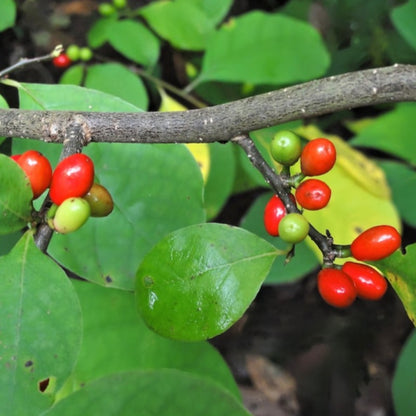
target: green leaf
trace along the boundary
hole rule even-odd
[[[388,280],[399,297],[412,323],[416,326],[416,277],[414,272],[416,265],[416,244],[407,245],[405,255],[398,251],[384,260],[374,262],[374,265],[381,270]]]
[[[129,111],[133,112],[140,111],[137,107],[115,96],[99,91],[73,85],[58,85],[21,83],[19,89],[19,100],[21,109],[31,109],[86,111]],[[65,97],[64,101],[61,97]]]
[[[87,34],[87,42],[89,46],[94,49],[103,46],[107,42],[109,38],[109,34],[111,30],[111,26],[117,19],[117,15],[114,16],[97,19],[92,25]]]
[[[79,230],[71,234],[54,236],[49,251],[54,258],[75,273],[98,284],[127,289],[132,289],[137,268],[143,257],[157,241],[173,230],[192,224],[203,222],[205,218],[203,202],[203,181],[193,157],[183,145],[125,144],[99,144],[91,143],[84,152],[94,160],[97,180],[112,193],[115,204],[114,210],[109,217],[101,218],[92,218]]]
[[[215,28],[215,26],[222,18],[228,10],[232,1],[217,0],[208,2],[203,0],[178,0],[174,1],[161,1],[152,3],[140,10],[140,14],[144,17],[155,32],[164,39],[168,41],[175,47],[180,49],[197,51],[205,48],[209,36]]]
[[[0,375],[0,413],[9,416],[37,415],[52,404],[53,385],[59,389],[72,370],[79,350],[81,335],[81,317],[79,303],[71,283],[61,269],[35,246],[31,233],[26,233],[9,254],[0,258],[0,301],[2,316],[0,323],[0,332],[1,336],[0,353],[2,368]],[[39,382],[49,379],[49,387],[43,394],[39,389]]]
[[[188,343],[170,340],[162,337],[147,328],[137,312],[133,293],[105,288],[85,282],[73,281],[80,300],[83,314],[83,324],[84,330],[81,349],[75,369],[69,381],[74,389],[78,389],[95,379],[118,372],[142,369],[152,369],[173,368],[197,374],[218,383],[224,388],[230,391],[236,398],[240,399],[240,393],[231,373],[220,354],[207,342]]]
[[[411,190],[416,189],[416,172],[405,164],[394,161],[379,161],[378,163],[385,172],[390,186],[392,190],[392,197],[395,204],[399,211],[401,218],[408,224],[412,226],[416,226],[416,193],[408,191]]]
[[[235,175],[235,157],[232,143],[223,144],[217,143],[209,144],[210,158],[210,168],[204,192],[204,202],[208,219],[214,218],[220,211],[230,195],[232,191]]]
[[[64,84],[81,85],[84,78],[85,72],[85,66],[81,64],[77,64],[79,65],[73,65],[68,68],[62,75],[59,81],[60,84]]]
[[[416,397],[415,392],[416,356],[416,331],[413,331],[407,340],[403,347],[397,362],[392,384],[392,391],[395,414],[398,416],[414,416],[416,413]]]
[[[216,80],[234,82],[249,82],[255,84],[284,84],[304,81],[321,76],[326,72],[330,62],[329,55],[318,33],[311,25],[284,15],[274,14],[268,14],[258,11],[254,11],[232,20],[210,37],[204,57],[199,82],[211,80]]]
[[[379,117],[366,127],[361,130],[359,134],[352,139],[350,143],[356,146],[362,146],[377,149],[394,155],[416,165],[416,149],[413,138],[416,127],[416,103],[399,103],[395,109]]]
[[[251,207],[241,223],[242,227],[254,233],[275,245],[276,249],[281,250],[282,255],[278,257],[273,264],[265,283],[272,284],[278,284],[290,282],[302,278],[308,273],[312,271],[318,267],[319,261],[315,255],[305,242],[296,245],[295,252],[295,256],[291,259],[289,263],[285,263],[286,256],[285,255],[291,247],[280,239],[269,235],[265,230],[263,221],[264,209],[268,201],[273,194],[267,193],[258,198]]]
[[[136,21],[125,19],[127,20],[113,21],[107,29],[108,33],[107,34],[109,43],[121,54],[134,62],[148,66],[153,66],[156,62],[159,56],[159,41],[153,34],[153,33],[142,24]]]
[[[395,8],[391,12],[391,18],[394,25],[396,29],[411,46],[416,50],[416,34],[414,28],[414,23],[416,19],[416,0],[410,0],[405,4],[401,5]]]
[[[30,183],[27,177],[21,168],[11,159],[7,155],[0,154],[0,234],[5,234],[20,230],[31,220],[31,215],[32,209],[31,202],[33,195]]]
[[[275,258],[279,253],[272,245],[245,230],[221,224],[210,223],[192,226],[172,232],[162,240],[146,255],[137,272],[136,289],[138,308],[148,326],[160,334],[169,338],[192,341],[210,338],[223,332],[239,319],[253,300],[266,276]]]
[[[13,26],[15,22],[16,14],[16,6],[14,0],[2,0],[0,6],[0,31],[2,31]]]
[[[176,370],[166,369],[117,373],[94,381],[56,404],[46,415],[51,416],[97,415],[108,416],[135,416],[139,415],[154,416],[158,415],[169,416],[187,415],[198,416],[214,415],[219,416],[251,416],[234,397],[218,385],[207,379]]]
[[[147,109],[148,105],[148,98],[146,90],[142,81],[138,76],[134,74],[123,65],[116,63],[108,63],[106,64],[97,64],[88,67],[84,85],[88,88],[97,90],[117,96],[141,109]]]

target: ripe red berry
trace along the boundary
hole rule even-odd
[[[336,150],[334,145],[330,140],[323,138],[318,138],[308,142],[303,149],[300,157],[301,169],[302,173],[306,176],[316,176],[321,175],[329,171],[334,166],[336,159]]]
[[[21,155],[22,154],[14,154],[16,155],[11,155],[10,158],[16,162],[18,161]]]
[[[273,195],[268,202],[265,207],[264,214],[264,225],[266,230],[270,235],[275,236],[279,235],[278,227],[281,220],[286,214],[287,211],[283,202],[277,195]],[[295,204],[295,199],[292,194],[290,197]]]
[[[353,282],[346,273],[341,270],[333,268],[326,268],[319,271],[317,282],[318,290],[323,299],[329,304],[335,307],[341,308],[345,308],[351,305],[357,297],[357,291]]]
[[[19,156],[16,161],[29,179],[32,189],[34,199],[40,196],[49,186],[51,182],[52,170],[50,163],[47,158],[37,151],[33,150],[28,150]]]
[[[74,154],[62,160],[57,166],[53,173],[50,188],[50,198],[55,204],[59,205],[68,198],[77,197],[82,197],[88,192],[92,185],[94,180],[94,165],[92,160],[87,155],[79,153],[80,154]]]
[[[66,53],[61,53],[59,56],[55,57],[54,57],[52,61],[54,66],[57,68],[65,68],[69,66],[72,62],[71,60]]]
[[[264,214],[264,225],[267,232],[272,236],[277,236],[279,235],[278,231],[278,227],[281,220],[286,214],[286,210],[285,206],[283,202],[277,195],[273,195],[268,202],[265,207]]]
[[[342,269],[352,280],[356,288],[358,296],[364,299],[373,300],[378,300],[384,295],[387,289],[387,282],[383,275],[373,268],[367,265],[354,262],[347,262],[343,264]]]
[[[380,260],[390,255],[395,251],[401,247],[401,237],[397,230],[393,227],[388,225],[380,225],[368,229],[355,238],[351,245],[351,252],[353,257],[358,260],[365,261],[373,261]]]
[[[318,210],[324,208],[328,203],[330,199],[331,195],[331,190],[328,185],[324,182],[320,180],[316,179],[307,179],[300,184],[297,188],[295,194],[296,199],[300,206],[308,210]]]

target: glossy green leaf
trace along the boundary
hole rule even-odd
[[[94,161],[96,169],[96,178],[111,192],[115,205],[114,211],[106,218],[91,218],[81,229],[71,234],[54,236],[49,251],[53,257],[72,271],[91,281],[104,285],[127,289],[132,289],[136,270],[143,257],[157,241],[173,230],[192,224],[203,222],[205,218],[203,202],[203,182],[197,166],[191,155],[183,145],[125,144],[93,144],[88,145],[85,151]]]
[[[402,163],[394,161],[380,161],[379,164],[385,172],[390,186],[392,190],[392,198],[399,212],[402,219],[408,224],[412,226],[416,226],[416,192],[409,192],[409,190],[416,189],[416,173],[414,170]]]
[[[392,384],[392,391],[395,414],[398,416],[414,416],[416,413],[416,397],[415,393],[416,373],[416,331],[413,331],[408,338],[403,347],[397,362]]]
[[[30,221],[32,209],[31,202],[33,195],[30,183],[23,171],[15,162],[6,155],[0,154],[0,234],[7,234],[22,229]]]
[[[79,64],[77,65],[73,65],[68,68],[62,75],[59,81],[60,84],[64,84],[81,85],[83,80],[85,71],[86,69],[84,65]]]
[[[140,110],[132,104],[128,103],[120,98],[103,92],[73,85],[61,85],[21,83],[19,89],[19,100],[21,109],[32,109],[86,111],[128,111],[135,112]],[[61,97],[65,97],[64,101]]]
[[[0,373],[0,414],[11,416],[37,415],[52,404],[53,390],[61,387],[64,381],[72,371],[79,350],[81,335],[81,316],[79,303],[71,283],[60,267],[37,248],[30,233],[26,233],[9,254],[0,258],[0,301],[2,316],[0,323],[0,354],[2,366]],[[42,393],[38,383],[49,378],[49,389]]]
[[[394,25],[396,29],[411,46],[416,50],[416,34],[414,24],[416,20],[416,0],[409,0],[408,2],[397,7],[392,10],[391,14],[391,18]]]
[[[135,272],[145,253],[164,235],[178,228],[205,221],[203,202],[203,182],[197,166],[188,150],[182,145],[93,144],[88,145],[85,151],[94,161],[98,180],[111,191],[116,207],[112,214],[105,218],[92,218],[77,232],[65,236],[57,235],[51,240],[50,253],[72,271],[96,283],[127,289],[133,289]],[[36,84],[24,84],[20,93],[21,107],[26,108],[64,109],[80,111],[140,111],[136,107],[116,97],[97,91],[69,85],[51,86]],[[60,146],[25,140],[14,140],[14,148],[16,152],[34,146],[56,163],[59,154]],[[113,243],[117,234],[117,244]],[[62,96],[68,97],[62,102]]]
[[[153,33],[142,24],[136,21],[127,19],[112,22],[108,28],[108,41],[113,47],[115,49],[125,57],[136,63],[142,64],[146,66],[153,66],[156,62],[159,56],[159,41],[153,34]]]
[[[98,378],[122,371],[128,371],[142,369],[151,369],[174,368],[203,376],[216,382],[233,394],[236,398],[240,399],[240,393],[231,373],[220,354],[207,342],[188,343],[170,340],[160,336],[148,329],[140,317],[135,306],[134,294],[130,292],[110,289],[84,282],[74,281],[73,283],[81,303],[84,329],[82,346],[76,366],[69,382],[75,390]]]
[[[49,411],[44,415],[51,416],[98,415],[105,416],[154,416],[158,415],[169,416],[189,415],[196,416],[205,416],[209,415],[222,416],[251,416],[234,397],[215,383],[205,378],[177,370],[167,369],[159,369],[157,370],[127,372],[109,375],[88,384],[83,388],[59,402]]]
[[[406,254],[404,255],[399,251],[385,259],[374,263],[384,274],[399,297],[412,323],[416,326],[416,276],[414,272],[416,265],[416,244],[413,244],[406,247]]]
[[[14,0],[2,0],[0,3],[0,31],[2,31],[13,26],[15,22],[16,14],[16,6]]]
[[[231,193],[233,188],[235,173],[235,157],[232,143],[223,144],[217,143],[209,144],[210,156],[210,168],[204,192],[204,202],[208,219],[214,218],[221,210]]]
[[[233,82],[250,82],[254,84],[284,84],[304,81],[321,76],[326,72],[330,62],[329,55],[318,33],[311,25],[284,15],[274,14],[268,14],[258,11],[253,11],[231,20],[210,37],[203,60],[202,70],[199,81],[217,80]]]
[[[210,223],[187,227],[173,232],[160,241],[145,257],[138,270],[136,284],[137,306],[148,326],[158,333],[169,338],[193,341],[211,338],[223,332],[239,319],[253,300],[268,273],[275,258],[279,253],[272,245],[243,229],[220,224]]]
[[[122,65],[117,63],[108,63],[106,64],[97,64],[88,67],[84,85],[86,88],[94,89],[117,96],[141,109],[145,110],[148,106],[148,98],[145,86],[140,78]]]
[[[117,20],[117,15],[98,19],[93,23],[89,30],[87,34],[87,40],[89,47],[94,48],[92,49],[98,48],[104,45],[108,40],[111,29],[111,25]]]
[[[414,133],[416,130],[416,103],[402,103],[397,105],[395,109],[379,117],[366,127],[361,130],[360,133],[351,140],[351,145],[367,147],[377,149],[394,155],[412,163],[416,165],[416,148],[414,145]]]
[[[278,284],[290,282],[302,278],[308,273],[312,271],[318,267],[319,262],[316,256],[305,242],[296,245],[295,252],[295,256],[286,264],[286,254],[291,247],[280,239],[269,235],[265,230],[263,221],[264,209],[268,201],[273,194],[267,193],[258,198],[252,205],[240,225],[244,228],[258,235],[276,246],[277,249],[282,251],[282,255],[278,257],[273,264],[265,283],[272,284]]]
[[[154,2],[145,7],[140,10],[140,14],[144,17],[155,32],[164,39],[168,41],[175,47],[186,50],[201,50],[205,48],[209,36],[215,28],[215,26],[222,18],[228,10],[232,2],[229,0],[212,0],[208,2],[203,0],[178,0],[174,1],[164,1]]]

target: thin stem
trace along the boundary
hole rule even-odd
[[[169,91],[187,101],[193,106],[197,108],[203,108],[207,106],[205,103],[192,96],[184,90],[182,90],[171,84],[150,74],[146,71],[141,68],[135,67],[134,71],[141,76],[147,79],[156,85],[161,87],[168,91]]]
[[[64,49],[62,45],[57,45],[53,51],[45,55],[33,58],[22,58],[16,63],[0,71],[0,79],[4,77],[12,72],[25,66],[32,65],[32,64],[50,60],[55,57],[60,55]]]

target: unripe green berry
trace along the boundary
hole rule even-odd
[[[270,149],[273,159],[279,163],[283,165],[288,166],[293,165],[299,158],[302,150],[302,146],[300,138],[294,133],[290,131],[278,131],[274,136],[272,140]]]
[[[76,61],[80,59],[80,49],[78,45],[72,44],[67,47],[65,52],[71,61]]]
[[[125,0],[113,0],[113,5],[118,9],[122,9],[126,7],[127,5],[127,1]]]
[[[79,53],[79,58],[84,61],[88,61],[92,58],[93,54],[90,48],[86,47],[81,47]]]
[[[103,186],[99,184],[94,183],[88,192],[83,198],[89,203],[91,210],[91,217],[103,217],[107,216],[112,212],[114,205],[111,195],[107,189]]]
[[[279,235],[282,240],[288,243],[296,244],[304,240],[308,234],[310,226],[307,220],[302,214],[298,213],[290,213],[281,219],[278,227]]]
[[[115,7],[110,3],[101,3],[98,7],[98,12],[103,16],[107,17],[113,15],[116,11]]]
[[[66,199],[62,204],[58,206],[53,221],[53,227],[58,233],[66,234],[77,230],[86,222],[90,215],[90,207],[87,201],[82,198],[75,197]]]

